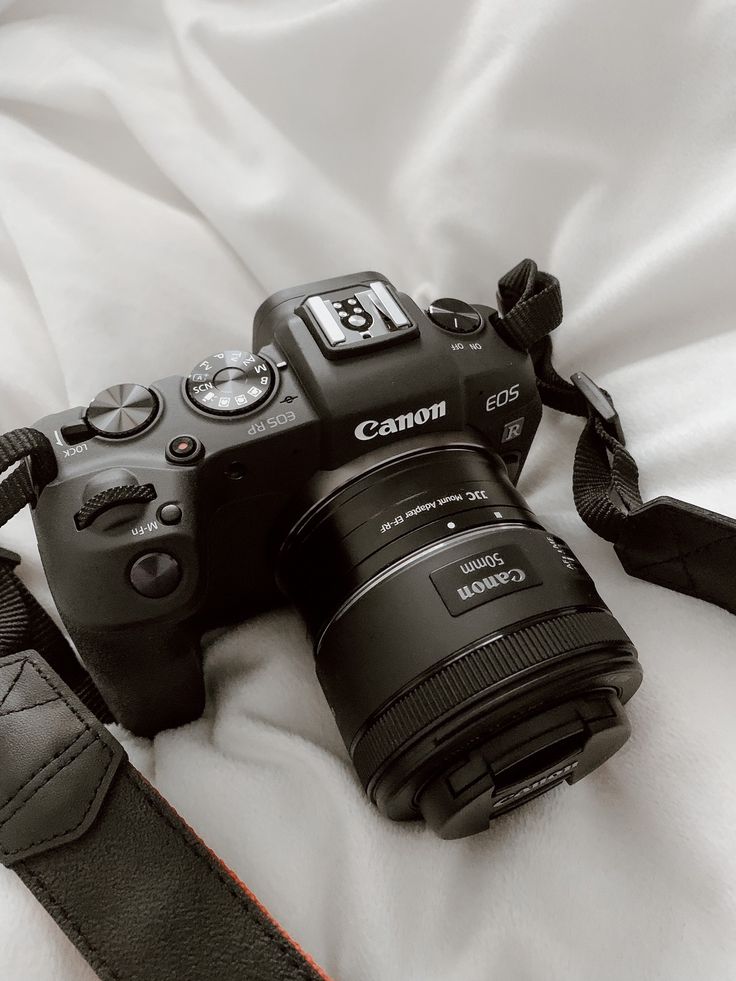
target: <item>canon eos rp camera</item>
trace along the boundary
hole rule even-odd
[[[175,375],[149,384],[119,383],[100,393],[88,406],[50,416],[36,423],[56,448],[60,474],[41,494],[34,518],[42,558],[57,607],[87,668],[119,722],[145,737],[200,716],[204,690],[199,641],[202,631],[280,603],[285,595],[299,608],[313,636],[317,675],[368,797],[392,820],[422,818],[443,838],[480,832],[493,819],[560,783],[580,780],[620,748],[630,732],[623,706],[642,680],[636,650],[565,543],[541,526],[515,487],[542,414],[531,359],[502,339],[495,310],[453,299],[438,300],[425,312],[377,272],[365,272],[288,289],[267,299],[255,316],[253,352],[224,349],[201,360],[186,377]]]

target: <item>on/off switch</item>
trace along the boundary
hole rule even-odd
[[[453,298],[443,298],[432,302],[427,311],[430,318],[438,327],[452,334],[466,334],[476,332],[482,325],[482,318],[477,310],[465,301]]]

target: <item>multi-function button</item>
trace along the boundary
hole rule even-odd
[[[257,355],[242,351],[223,351],[210,356],[195,366],[186,382],[186,394],[197,407],[215,415],[234,416],[249,412],[264,402],[271,393],[275,383],[275,373],[269,362]]]
[[[167,502],[160,507],[158,511],[158,519],[165,525],[176,525],[182,520],[182,511],[180,506],[174,502]]]

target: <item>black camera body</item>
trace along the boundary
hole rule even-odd
[[[617,749],[629,733],[621,705],[637,688],[641,674],[634,649],[566,545],[542,529],[515,488],[543,411],[530,358],[504,341],[495,310],[445,298],[424,311],[379,273],[365,272],[288,289],[269,298],[255,315],[253,352],[224,350],[199,362],[188,376],[172,376],[148,385],[125,383],[102,391],[89,405],[46,417],[36,424],[56,449],[59,473],[40,495],[33,514],[41,555],[57,608],[89,672],[120,723],[146,737],[198,717],[205,703],[199,642],[202,631],[279,603],[286,592],[305,616],[315,641],[318,674],[356,766],[373,800],[392,818],[425,817],[442,835],[459,836],[563,780],[578,779]]]
[[[203,692],[197,648],[201,630],[279,602],[275,568],[287,506],[318,471],[334,469],[415,435],[472,432],[492,450],[504,453],[515,478],[521,470],[542,413],[529,357],[507,346],[490,325],[491,309],[477,308],[483,322],[472,334],[452,333],[435,325],[406,295],[398,298],[412,324],[367,340],[364,331],[344,330],[353,347],[336,346],[336,360],[304,304],[309,296],[349,297],[386,280],[376,273],[362,273],[283,292],[265,302],[256,315],[253,340],[259,363],[267,364],[268,391],[256,406],[233,412],[234,401],[213,413],[189,397],[186,379],[176,375],[147,385],[152,410],[143,425],[134,417],[128,430],[107,434],[94,428],[96,402],[43,419],[35,425],[56,445],[60,474],[43,494],[33,514],[43,563],[59,613],[118,720],[134,732],[147,735],[191,720],[202,712]],[[169,554],[177,563],[180,580],[168,594],[147,597],[130,584],[130,571],[142,554]],[[122,498],[80,531],[73,518],[89,499],[128,481],[155,487],[155,499],[137,502]],[[214,402],[235,397],[204,377],[206,363],[230,369],[245,359],[222,352],[194,367],[188,387],[198,399],[217,391]],[[169,449],[184,436],[196,441],[194,451],[175,457]],[[175,524],[167,521],[165,507],[170,501],[182,512]],[[492,397],[507,403],[489,412]]]

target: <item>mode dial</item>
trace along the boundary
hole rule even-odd
[[[252,411],[266,399],[272,391],[275,383],[274,370],[266,360],[257,355],[242,351],[224,351],[212,355],[201,362],[192,370],[186,383],[187,394],[194,404],[205,411],[218,415],[233,416]]]
[[[159,406],[156,397],[148,388],[137,384],[126,383],[108,387],[98,394],[90,404],[86,413],[86,422],[96,434],[110,438],[123,438],[142,431],[153,419]]]

